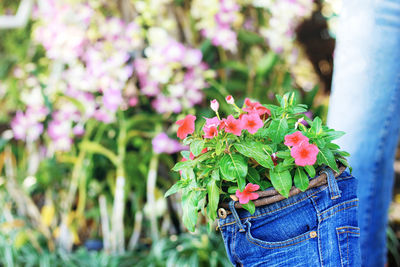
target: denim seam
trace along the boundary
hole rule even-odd
[[[319,212],[318,206],[316,202],[316,197],[313,197],[310,199],[317,213],[318,224],[317,228],[318,236],[318,254],[320,258],[321,263],[321,267],[323,267],[323,261],[324,263],[323,257],[321,245],[321,233],[320,228],[322,219],[321,221],[321,219],[320,210]]]
[[[340,234],[337,230],[339,229],[337,227],[336,232],[338,243],[339,253],[341,264],[342,267],[344,267],[343,258],[342,252],[340,244]]]
[[[360,230],[359,227],[349,226],[344,226],[342,227],[336,228],[337,230],[348,229],[352,229],[358,231],[358,234]]]
[[[294,237],[284,241],[270,242],[259,240],[258,240],[251,235],[250,229],[249,228],[246,234],[246,236],[255,242],[261,243],[259,242],[265,243],[265,245],[275,246],[276,245],[284,245],[292,242],[298,239],[300,239],[305,237],[308,235],[310,235],[311,230],[296,237]]]
[[[353,200],[349,200],[341,203],[330,208],[326,210],[321,212],[320,214],[322,215],[327,212],[331,210],[346,204],[353,202],[357,202],[360,200],[356,199],[351,199]]]
[[[237,232],[236,229],[237,225],[236,224],[233,228],[234,235],[233,246],[233,250],[232,248],[233,255],[236,260],[239,264],[241,264],[240,260],[237,254],[236,253],[236,245],[235,247],[236,241],[236,236]]]
[[[276,209],[265,213],[260,214],[256,216],[251,216],[243,218],[242,218],[239,220],[252,219],[257,218],[270,213],[278,211],[283,209],[294,205],[314,195],[323,191],[328,187],[326,186],[322,188],[321,189],[321,190],[315,192],[310,195],[306,196],[303,198],[293,203],[291,203],[287,205]],[[219,227],[221,228],[225,226],[234,224],[237,222],[235,221],[233,222],[231,222],[224,224],[221,226]]]
[[[351,205],[353,206],[349,206],[334,212],[334,213],[322,219],[322,221],[326,219],[331,217],[337,213],[344,210],[349,209],[353,207],[357,207],[357,205]]]
[[[303,242],[307,240],[311,239],[311,237],[308,238],[292,244],[284,245],[286,246],[275,247],[271,248],[273,247],[265,247],[260,244],[254,243],[258,241],[254,241],[254,242],[247,237],[249,236],[246,236],[247,240],[251,243],[258,246],[263,248],[266,249],[279,249],[295,245]]]

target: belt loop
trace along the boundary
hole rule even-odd
[[[235,219],[237,226],[238,224],[239,230],[240,232],[244,232],[245,230],[243,224],[242,224],[238,214],[234,206],[235,205],[235,201],[233,200],[231,200],[229,204],[230,211],[231,211]]]
[[[341,197],[341,192],[339,189],[336,178],[335,177],[332,169],[328,167],[327,167],[321,172],[324,173],[328,176],[327,177],[328,186],[329,190],[331,199],[335,199]]]

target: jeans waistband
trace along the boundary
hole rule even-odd
[[[326,173],[328,178],[327,179],[328,183],[324,185],[310,189],[288,198],[272,204],[256,207],[255,214],[250,214],[247,210],[241,209],[239,210],[234,207],[236,201],[231,201],[229,204],[229,208],[232,213],[224,218],[219,218],[219,228],[236,223],[241,231],[245,229],[240,221],[251,218],[255,218],[269,213],[276,212],[280,210],[303,201],[316,194],[324,190],[329,189],[329,194],[331,199],[335,199],[340,197],[340,192],[339,188],[337,184],[337,180],[341,180],[353,177],[346,172],[344,172],[339,176],[335,178],[332,170],[328,168],[322,171]]]

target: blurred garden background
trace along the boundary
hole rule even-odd
[[[189,149],[177,141],[175,122],[189,113],[209,117],[209,100],[218,99],[222,113],[229,108],[223,99],[230,94],[240,103],[247,97],[266,103],[273,103],[276,95],[295,90],[302,103],[309,105],[312,111],[306,115],[326,118],[332,73],[336,26],[341,0],[47,0],[1,0],[0,5],[0,207],[0,264],[4,266],[229,266],[222,240],[218,231],[208,232],[206,225],[192,235],[181,223],[182,210],[175,195],[164,199],[164,194],[179,177],[169,169],[182,158],[179,152]],[[395,190],[388,231],[388,244],[391,264],[400,263],[399,247],[400,197]],[[396,173],[400,174],[400,161],[395,164]]]

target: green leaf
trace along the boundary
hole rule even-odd
[[[233,181],[241,179],[243,180],[246,176],[247,175],[248,167],[246,158],[239,154],[225,154],[222,158],[219,164],[219,167],[222,175],[225,180],[229,181]],[[245,188],[243,187],[239,189],[243,190]]]
[[[197,157],[199,155],[200,155],[202,150],[203,150],[205,141],[203,140],[196,139],[192,141],[190,145],[190,150],[193,154],[193,155]]]
[[[218,181],[220,180],[219,169],[215,169],[217,170],[213,170],[211,174],[211,178],[214,180]]]
[[[182,151],[180,152],[182,156],[182,157],[188,160],[190,159],[190,151]]]
[[[291,153],[290,155],[290,151],[278,151],[276,154],[277,157],[280,158],[284,159],[288,158],[292,158]]]
[[[236,190],[237,192],[238,187],[236,186],[230,186],[228,189],[228,193],[231,194],[235,194]]]
[[[182,183],[183,182],[179,181],[171,187],[165,194],[164,196],[165,198],[169,196],[178,192],[183,186],[182,187]]]
[[[225,148],[225,142],[217,142],[215,150],[217,156],[218,156],[224,152]]]
[[[295,186],[300,189],[300,190],[304,192],[308,187],[309,185],[309,180],[306,174],[302,168],[301,167],[297,167],[295,171],[294,182]]]
[[[249,170],[248,171],[247,178],[249,182],[255,184],[259,184],[260,182],[260,176],[256,169],[255,169],[251,167],[247,169]]]
[[[351,174],[352,172],[352,168],[349,164],[347,160],[344,158],[338,158],[338,159],[344,166],[349,168],[350,172]]]
[[[287,120],[284,118],[282,119],[276,119],[272,121],[268,129],[269,129],[269,135],[273,142],[275,143],[279,143],[283,141],[285,135],[286,135],[288,128]]]
[[[234,144],[234,146],[238,151],[240,153],[245,156],[250,158],[254,158],[258,163],[264,167],[272,169],[274,165],[270,155],[267,151],[268,146],[257,142],[252,141],[250,142],[238,143]]]
[[[254,202],[250,200],[247,204],[242,204],[243,209],[244,208],[250,212],[250,214],[254,214],[255,210],[255,206]]]
[[[310,131],[318,135],[319,134],[322,132],[322,122],[320,118],[319,117],[315,117],[313,121],[312,125],[310,129]]]
[[[336,145],[338,144],[332,143],[328,143],[324,146],[330,149],[337,150],[335,149],[340,149],[340,146]]]
[[[262,180],[259,185],[260,185],[262,191],[263,190],[264,190],[268,188],[272,187],[272,183],[268,180]]]
[[[172,169],[173,171],[177,171],[182,170],[188,168],[192,168],[194,163],[192,160],[189,160],[185,161],[181,161],[175,164],[175,165]]]
[[[350,155],[351,154],[345,151],[338,151],[337,153],[341,156],[345,157],[349,157]]]
[[[246,185],[246,181],[245,177],[238,177],[237,181],[238,187],[240,190],[241,191],[243,191]]]
[[[327,148],[321,148],[317,156],[317,161],[319,165],[325,164],[334,170],[334,171],[339,172],[339,170],[336,163],[335,158],[332,152]]]
[[[257,34],[250,31],[240,29],[238,35],[238,39],[243,42],[249,44],[261,44],[265,42],[265,41],[262,37]]]
[[[217,184],[217,181],[213,179],[207,186],[208,199],[208,203],[210,215],[210,219],[211,217],[213,221],[214,220],[216,219],[218,203],[219,203],[219,188]]]
[[[310,177],[310,178],[314,178],[316,174],[315,168],[311,165],[308,165],[304,166],[304,167],[306,171]]]
[[[341,137],[346,133],[342,131],[337,131],[331,130],[333,131],[326,131],[326,134],[329,136],[327,137],[329,141],[331,141],[337,139]]]
[[[183,213],[182,217],[182,221],[189,231],[194,232],[196,223],[197,223],[198,213],[197,206],[199,201],[199,197],[202,194],[198,191],[191,190],[187,189],[189,190],[184,190],[181,201],[182,205],[182,209]]]
[[[290,173],[288,170],[281,172],[276,172],[272,170],[270,172],[270,176],[272,184],[274,187],[279,193],[287,198],[289,196],[289,192],[292,186],[292,178]]]

